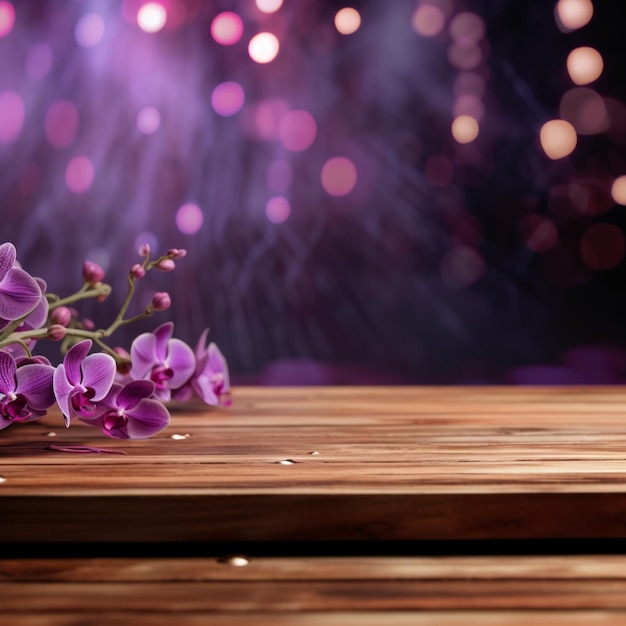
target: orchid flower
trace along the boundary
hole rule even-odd
[[[229,394],[230,390],[229,373],[226,360],[215,343],[211,342],[207,348],[206,341],[209,329],[205,329],[200,337],[195,350],[196,360],[196,369],[190,383],[196,394],[201,397],[207,405],[227,405],[231,403]]]
[[[46,414],[47,409],[54,404],[55,398],[52,389],[52,382],[55,368],[44,362],[36,362],[26,359],[20,360],[19,364],[12,355],[5,351],[0,351],[0,429],[5,428],[15,422],[22,422],[37,419]]]
[[[58,366],[54,373],[53,385],[54,395],[65,419],[65,423],[68,427],[72,417],[87,418],[96,416],[105,409],[98,404],[109,392],[113,383],[116,372],[116,364],[113,357],[104,353],[88,354],[92,344],[92,340],[86,339],[72,346],[66,354],[63,363]]]
[[[172,396],[172,391],[184,385],[194,373],[196,365],[194,354],[191,348],[180,339],[172,338],[173,322],[167,322],[157,327],[152,333],[144,333],[135,338],[131,346],[131,358],[132,366],[130,372],[130,377],[135,380],[150,379],[155,385],[155,396],[163,401],[169,401]]]
[[[163,404],[153,397],[156,387],[152,381],[144,380],[136,380],[123,385],[115,382],[110,391],[101,403],[106,408],[97,416],[79,418],[83,421],[94,426],[99,426],[104,434],[112,438],[127,439],[131,438],[135,439],[148,438],[159,432],[169,425],[170,419],[170,414]]]
[[[5,327],[11,322],[20,319],[32,312],[42,300],[42,290],[35,279],[16,264],[16,249],[12,243],[7,242],[0,245],[0,327]]]

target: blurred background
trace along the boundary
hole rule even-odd
[[[169,291],[173,307],[144,322],[118,331],[109,344],[129,347],[134,335],[169,319],[175,322],[175,335],[193,345],[205,326],[228,360],[233,384],[565,384],[626,382],[625,218],[626,192],[626,99],[624,25],[619,2],[579,0],[361,0],[0,0],[0,240],[14,242],[23,268],[47,281],[49,291],[65,295],[80,287],[82,261],[91,259],[104,267],[114,294],[104,303],[84,303],[80,311],[99,325],[108,325],[124,297],[128,268],[139,260],[137,246],[148,242],[156,256],[175,246],[189,251],[173,273],[150,273],[140,283],[133,312],[149,304],[153,291]]]

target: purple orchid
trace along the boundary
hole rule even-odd
[[[115,383],[101,404],[106,408],[100,415],[91,417],[80,417],[81,421],[100,427],[103,433],[109,437],[121,439],[138,439],[150,437],[167,427],[170,422],[170,414],[163,404],[153,397],[156,387],[152,381],[146,380],[135,380],[123,385]]]
[[[87,418],[99,415],[105,408],[99,404],[109,392],[113,384],[116,371],[116,362],[110,355],[103,353],[88,354],[93,342],[89,338],[72,346],[66,354],[63,363],[59,365],[54,373],[53,388],[57,402],[65,418],[65,423],[68,427],[72,416]]]
[[[172,391],[182,387],[194,373],[196,365],[194,354],[191,348],[180,339],[172,338],[173,322],[166,322],[158,327],[151,333],[144,333],[135,338],[131,346],[131,358],[132,366],[130,372],[130,377],[135,380],[150,379],[155,385],[155,396],[163,401],[169,401],[172,396]]]
[[[230,391],[229,372],[227,362],[216,344],[212,342],[206,347],[206,341],[209,329],[205,329],[201,335],[196,347],[196,369],[190,383],[195,393],[208,405],[230,405]]]
[[[11,322],[20,319],[32,312],[42,300],[42,291],[36,280],[16,263],[16,249],[12,243],[7,242],[0,245],[0,327],[5,327]]]
[[[55,399],[52,388],[54,369],[51,365],[45,363],[27,359],[20,360],[19,364],[12,355],[5,351],[0,351],[0,429],[4,429],[15,422],[30,421],[42,417],[50,406],[54,405]]]

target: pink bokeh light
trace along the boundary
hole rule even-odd
[[[197,205],[193,203],[185,203],[176,211],[176,225],[179,231],[184,234],[191,235],[195,234],[199,231],[203,224],[204,219],[202,209]]]
[[[12,91],[0,92],[0,144],[8,144],[14,141],[20,134],[24,125],[25,115],[25,108],[23,99],[20,95]]]
[[[87,156],[76,156],[68,163],[65,174],[65,178],[66,184],[69,190],[77,194],[86,192],[92,185],[95,172],[93,163]]]
[[[10,2],[2,0],[4,1],[0,1],[0,38],[6,37],[13,29],[15,22],[15,11],[13,6]]]
[[[211,97],[211,103],[213,108],[217,114],[225,117],[234,115],[242,109],[245,99],[245,95],[243,89],[239,83],[232,81],[226,81],[216,86],[213,91]]]
[[[354,188],[357,181],[357,170],[355,165],[350,159],[340,156],[329,158],[322,167],[321,176],[321,182],[324,189],[329,195],[338,197],[348,195]]]
[[[234,45],[240,40],[243,34],[244,26],[241,17],[235,13],[228,10],[217,15],[213,20],[210,27],[210,31],[213,38],[217,43],[224,45]]]
[[[88,13],[80,18],[75,27],[75,38],[78,44],[85,48],[89,48],[98,44],[104,36],[105,28],[105,22],[101,15],[94,13]]]
[[[136,123],[138,130],[142,133],[147,135],[155,133],[159,129],[161,122],[161,116],[159,111],[156,107],[149,106],[140,110],[137,116]]]
[[[267,201],[265,210],[267,218],[270,222],[277,224],[285,222],[291,214],[291,207],[287,198],[280,196],[276,196],[271,198]]]
[[[75,138],[78,130],[79,120],[79,114],[77,108],[72,102],[63,100],[52,103],[46,113],[44,124],[44,132],[49,143],[56,148],[62,148],[70,145]]]
[[[309,148],[313,143],[316,137],[317,131],[317,126],[314,118],[307,110],[294,110],[286,112],[281,120],[278,131],[280,139],[286,149],[293,152],[300,152]]]

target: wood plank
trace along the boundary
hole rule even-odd
[[[38,422],[13,426],[0,435],[0,535],[5,542],[54,541],[255,541],[588,538],[626,537],[626,390],[620,387],[557,388],[477,387],[369,387],[271,388],[243,387],[235,390],[233,406],[226,409],[173,408],[172,425],[160,436],[144,441],[112,441],[80,423],[64,430],[57,414]],[[124,454],[72,454],[47,449],[51,446],[88,445]]]

